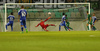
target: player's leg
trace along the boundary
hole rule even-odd
[[[20,20],[21,30],[22,32],[20,33],[24,33],[23,30],[23,24],[22,20]]]
[[[67,32],[67,29],[64,25],[64,27]],[[66,25],[67,25],[67,24],[66,23]]]
[[[10,25],[9,21],[6,25],[6,30],[8,30],[7,27],[8,26]]]
[[[11,25],[11,31],[13,31],[13,22]]]
[[[70,31],[70,29],[66,26],[66,22],[64,22],[64,26]]]
[[[49,30],[45,29],[49,26],[52,26],[50,24],[46,24],[44,27],[44,30],[47,31]]]
[[[91,27],[95,32],[96,28],[96,26],[95,28],[94,23],[92,24],[91,22]]]
[[[93,26],[93,29],[96,30],[96,28],[97,27]]]
[[[70,30],[65,24],[64,27],[68,29],[70,32]]]
[[[73,28],[69,27],[69,29],[73,30]]]
[[[49,31],[45,28],[47,27],[42,28],[46,31]]]
[[[59,31],[61,31],[61,29],[62,23],[60,23],[59,27]]]
[[[71,24],[68,22],[67,23],[67,27],[72,30],[74,29],[68,26]]]
[[[49,26],[56,26],[53,24],[49,24]]]
[[[66,25],[69,29],[69,22],[67,22]],[[64,27],[67,32],[67,29],[64,25]]]
[[[61,26],[65,26],[64,25],[63,23],[60,23],[59,27],[59,31],[61,31]]]
[[[24,19],[23,24],[26,31],[27,34],[28,32],[26,25],[26,21]]]
[[[87,28],[89,31],[89,24],[87,22]]]

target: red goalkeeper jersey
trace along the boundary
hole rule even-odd
[[[48,18],[44,21],[40,22],[36,27],[40,26],[39,25],[43,28],[46,28],[48,26],[44,24],[47,20],[51,18],[50,16],[49,18]]]

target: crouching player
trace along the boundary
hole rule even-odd
[[[13,15],[13,12],[11,12],[11,16],[10,14],[7,19],[9,19],[9,21],[6,25],[6,32],[8,30],[7,27],[8,26],[10,25],[11,27],[11,31],[13,31],[13,22],[15,18]]]
[[[66,26],[66,22],[65,13],[63,13],[62,20],[59,26],[59,32],[61,30],[61,26],[65,26],[63,27],[66,28],[70,31],[70,29]]]
[[[45,24],[47,25],[44,24],[47,20],[51,18],[50,16],[49,18],[47,18],[44,22],[41,18],[41,22],[36,26],[34,27],[38,27],[40,25],[42,28],[43,29],[46,31],[48,31],[46,28],[49,26],[56,26],[53,24]]]
[[[66,25],[69,29],[73,30],[73,28],[69,27],[70,23],[68,21],[67,15],[65,15],[66,21]],[[67,28],[65,27],[66,32],[67,30]]]

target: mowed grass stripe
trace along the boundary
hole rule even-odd
[[[20,32],[0,32],[0,51],[99,51],[100,49],[99,50],[100,44],[100,31],[60,31],[62,32],[56,31],[57,32],[51,31],[53,32],[32,32],[20,34]],[[93,35],[93,37],[90,37],[90,35]]]

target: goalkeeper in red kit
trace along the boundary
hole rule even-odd
[[[47,25],[44,24],[47,20],[51,18],[50,16],[49,18],[47,18],[44,22],[41,18],[41,22],[36,26],[34,27],[38,27],[40,25],[42,28],[43,29],[46,31],[48,31],[46,28],[49,26],[56,26],[53,24],[45,24]]]

